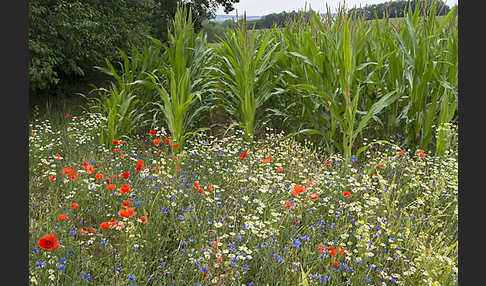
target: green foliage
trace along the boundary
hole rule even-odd
[[[316,13],[310,20],[302,17],[292,22],[285,28],[280,30],[280,42],[286,54],[279,63],[280,71],[284,76],[278,86],[286,92],[277,101],[272,102],[272,111],[280,128],[291,131],[295,134],[306,134],[312,136],[318,143],[327,147],[330,152],[337,150],[350,157],[358,140],[359,144],[366,138],[382,139],[391,137],[412,148],[430,149],[432,144],[432,126],[455,120],[457,107],[457,16],[455,8],[440,22],[435,17],[435,8],[434,4],[423,17],[419,17],[419,10],[403,19],[404,25],[393,26],[387,19],[370,22],[354,15],[345,14],[342,9],[335,18],[328,15],[327,19],[322,19]],[[407,136],[403,139],[396,138],[397,134]]]
[[[137,128],[145,126],[148,122],[149,110],[146,108],[153,98],[153,94],[145,88],[142,84],[147,72],[151,72],[159,68],[163,61],[160,41],[152,38],[154,44],[145,46],[140,52],[134,45],[129,56],[121,50],[118,50],[123,61],[119,63],[121,68],[116,69],[107,58],[105,59],[106,67],[96,67],[97,69],[113,78],[111,85],[108,89],[101,87],[95,89],[97,92],[96,96],[88,98],[93,103],[89,108],[104,115],[107,119],[107,126],[100,126],[100,142],[109,145],[114,139],[129,138]]]
[[[360,8],[353,8],[348,11],[349,15],[355,13],[363,17],[368,20],[375,19],[375,15],[379,19],[386,17],[390,18],[403,17],[408,13],[415,13],[416,8],[418,3],[418,9],[422,15],[426,12],[424,11],[430,10],[433,1],[427,0],[401,0],[397,1],[388,1],[388,2],[370,5]],[[438,16],[442,16],[447,14],[451,9],[446,5],[444,1],[440,0],[436,1],[437,9],[434,13]]]
[[[148,1],[116,1],[112,0],[104,1],[70,1],[58,0],[54,1],[38,0],[29,1],[29,51],[30,55],[29,78],[30,93],[39,94],[55,90],[57,86],[71,82],[93,72],[93,66],[102,64],[104,58],[115,59],[117,55],[117,48],[127,50],[130,43],[138,43],[143,42],[143,36],[149,32],[149,28],[144,21],[148,14]]]
[[[214,82],[212,91],[217,95],[217,104],[225,110],[239,125],[244,131],[244,136],[248,141],[252,141],[256,130],[261,127],[261,121],[266,117],[262,107],[270,97],[278,93],[275,87],[278,78],[273,69],[281,54],[278,49],[279,45],[275,40],[273,32],[266,33],[256,33],[247,30],[245,21],[232,29],[228,28],[226,34],[226,38],[216,50],[218,63],[213,69]]]
[[[99,66],[103,64],[106,57],[111,61],[120,60],[118,50],[128,51],[131,45],[142,48],[148,35],[158,39],[164,42],[168,40],[167,33],[170,23],[174,16],[177,4],[184,4],[193,9],[196,30],[200,30],[202,21],[212,18],[218,6],[223,6],[228,13],[239,0],[218,0],[183,2],[179,0],[127,0],[123,1],[113,0],[100,1],[92,0],[81,1],[77,0],[70,1],[64,0],[31,0],[29,4],[29,37],[28,35],[30,61],[29,68],[29,86],[31,95],[38,96],[69,91],[66,87],[75,83],[81,78],[96,73],[92,66]]]
[[[179,144],[175,151],[182,150],[187,137],[194,133],[189,131],[191,125],[197,118],[200,112],[208,107],[203,105],[197,106],[197,100],[201,101],[201,96],[205,91],[208,82],[205,78],[209,71],[207,65],[212,56],[212,50],[208,48],[206,38],[201,32],[197,34],[195,33],[191,15],[191,10],[184,7],[179,7],[176,13],[171,30],[169,30],[169,44],[165,46],[165,52],[164,56],[166,61],[162,66],[150,73],[147,73],[148,77],[146,83],[159,94],[160,100],[153,102],[158,108],[168,126],[173,142]]]

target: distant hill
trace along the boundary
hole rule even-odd
[[[216,17],[210,21],[221,23],[227,20],[235,20],[237,16],[233,15],[216,15]],[[246,19],[249,21],[258,20],[263,17],[261,16],[246,16]],[[240,16],[237,17],[241,19],[244,16]]]

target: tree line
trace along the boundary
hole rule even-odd
[[[149,41],[148,36],[167,42],[168,28],[174,16],[178,5],[191,7],[195,30],[200,30],[204,20],[213,18],[218,7],[223,7],[227,13],[234,9],[233,5],[240,0],[199,0],[193,1],[173,0],[29,0],[29,25],[28,37],[29,55],[29,93],[33,96],[53,95],[66,93],[64,88],[96,72],[94,66],[103,66],[106,58],[111,61],[119,59],[119,49],[129,51],[131,46],[141,47]]]

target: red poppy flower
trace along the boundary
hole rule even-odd
[[[293,190],[290,192],[295,196],[296,196],[300,193],[304,192],[305,191],[305,187],[302,186],[298,184],[295,184]]]
[[[151,136],[154,136],[156,133],[156,131],[152,129],[149,131],[149,132]]]
[[[53,250],[61,247],[59,242],[54,234],[47,234],[40,238],[38,242],[38,246],[43,249],[49,250]]]
[[[142,170],[143,166],[144,168],[144,164],[143,160],[139,160],[138,159],[137,164],[136,170],[138,171]]]
[[[122,150],[118,148],[117,149],[113,149],[112,152],[119,152]]]
[[[341,194],[344,196],[348,198],[351,197],[351,193],[347,190],[346,190]]]
[[[208,186],[208,190],[212,191],[214,189],[213,186],[209,185],[211,186]]]
[[[130,176],[130,174],[126,172],[122,174],[123,178],[126,179]]]
[[[103,178],[103,174],[99,173],[95,175],[95,176],[97,180],[101,180]]]
[[[176,143],[171,146],[174,148],[176,148],[180,145]]]
[[[201,186],[200,183],[196,183],[198,182],[194,183],[194,187],[197,189]]]
[[[140,220],[142,223],[146,223],[147,221],[147,217],[146,216],[142,216],[141,218],[140,216]]]
[[[222,263],[223,262],[223,258],[222,257],[218,257],[217,259],[217,263]]]
[[[333,265],[336,269],[339,265],[340,264],[336,261],[335,262],[334,260]]]
[[[284,171],[283,168],[279,167],[277,169],[278,172],[283,172]]]
[[[84,161],[82,165],[83,170],[84,169],[88,169],[86,168],[91,164],[89,162],[85,161]]]
[[[325,161],[324,164],[328,166],[332,163],[329,161]]]
[[[376,167],[384,167],[386,165],[383,164],[381,164]]]
[[[100,225],[101,230],[102,229],[106,229],[109,228],[109,223],[105,221],[104,223],[103,221]]]
[[[129,218],[130,216],[138,214],[137,213],[133,211],[135,210],[132,208],[128,208],[120,210],[119,209],[118,215],[119,215],[125,218]]]
[[[88,174],[92,174],[98,169],[96,168],[95,168],[91,165],[89,165],[86,170]]]
[[[89,226],[88,228],[88,232],[91,233],[96,233],[96,229],[92,228]]]
[[[287,200],[283,206],[286,207],[290,207],[294,205],[294,204],[288,201]]]
[[[330,252],[332,257],[336,256],[337,254],[337,253],[334,247],[332,246],[331,246],[327,248],[327,253],[328,253]]]
[[[79,208],[79,204],[74,202],[71,206],[72,209],[78,209]]]
[[[423,152],[425,151],[420,149],[416,152],[418,152],[420,157],[423,158],[427,157],[425,156],[427,155]]]
[[[49,180],[53,181],[57,178],[56,177],[55,175],[51,175],[50,177],[49,175]]]
[[[265,158],[262,162],[262,164],[266,164],[272,162],[273,160],[273,158],[269,156],[267,156],[266,159]]]
[[[319,196],[318,193],[314,193],[310,195],[310,198],[313,200],[317,200]]]
[[[154,145],[158,147],[162,141],[162,139],[160,138],[156,139],[153,140]]]
[[[78,180],[78,176],[77,173],[73,172],[69,175],[69,176],[72,181],[74,181]]]
[[[122,207],[123,205],[126,209],[127,208],[131,205],[131,201],[129,200],[125,200],[127,201],[122,202]]]
[[[166,144],[170,144],[171,143],[171,139],[167,138],[166,137],[165,142]]]
[[[177,167],[177,171],[181,172],[179,171],[183,170],[179,167]]]
[[[58,216],[58,221],[65,221],[63,220],[69,221],[69,219],[66,214],[62,214]]]
[[[247,157],[247,152],[245,151],[241,153],[239,157],[240,159],[241,160]]]
[[[129,190],[131,189],[129,185],[125,184],[122,184],[120,188],[120,191],[123,196],[125,194],[131,191]]]
[[[400,152],[397,152],[397,156],[402,156],[406,154],[402,151],[398,151]]]
[[[79,229],[80,234],[84,235],[88,233],[88,231],[87,231],[82,228]]]
[[[202,194],[203,193],[203,189],[201,188],[199,188],[198,191],[198,193]]]
[[[115,189],[116,187],[116,185],[112,184],[108,184],[106,185],[108,189],[109,191],[110,189],[110,191]]]
[[[113,179],[116,180],[118,180],[119,179],[119,175],[115,174]]]
[[[62,156],[60,154],[56,153],[55,156],[56,157],[53,159],[58,160],[62,159]]]
[[[73,169],[69,167],[65,167],[67,168],[64,168],[62,172],[64,175],[68,175],[72,173],[73,171]]]

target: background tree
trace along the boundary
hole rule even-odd
[[[422,15],[424,11],[429,9],[433,1],[429,0],[402,0],[400,1],[390,1],[378,4],[368,5],[358,8],[353,8],[348,10],[348,13],[352,13],[356,12],[358,15],[362,15],[366,19],[370,20],[375,18],[375,12],[378,19],[382,18],[386,15],[390,18],[403,17],[410,8],[413,14],[416,4],[420,2],[420,14]],[[451,10],[442,0],[438,0],[436,5],[437,5],[436,15],[441,16],[445,15]]]
[[[99,76],[93,66],[103,66],[106,58],[112,62],[120,59],[118,49],[129,51],[131,45],[142,48],[147,39],[147,35],[161,40],[165,43],[170,22],[173,18],[178,4],[190,7],[194,18],[194,26],[197,32],[201,29],[203,21],[214,17],[218,7],[223,6],[226,13],[233,10],[233,4],[240,0],[196,0],[192,1],[178,0],[106,0],[102,1],[94,0],[30,0],[29,5],[29,92],[31,96],[54,95],[59,95],[67,93],[67,86],[79,82],[82,77],[91,76]]]

